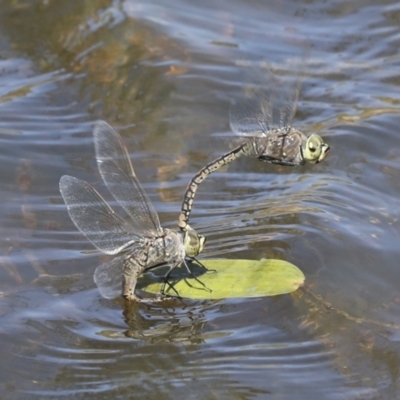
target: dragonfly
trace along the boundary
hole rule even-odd
[[[97,267],[94,273],[94,280],[98,287],[102,296],[106,298],[114,298],[122,295],[126,300],[143,302],[152,300],[140,298],[134,293],[138,277],[145,271],[163,264],[171,266],[164,278],[164,284],[161,290],[162,296],[170,273],[175,267],[184,264],[191,275],[191,273],[185,261],[186,257],[194,258],[204,249],[205,237],[190,229],[183,233],[161,227],[158,215],[151,201],[141,185],[135,173],[127,150],[120,135],[104,121],[99,121],[95,124],[93,132],[97,165],[103,181],[108,189],[127,214],[128,218],[122,218],[114,211],[94,187],[80,179],[66,175],[61,177],[59,187],[70,217],[75,225],[97,249],[106,254],[116,256],[112,260]]]
[[[329,145],[318,135],[314,133],[307,135],[291,125],[295,114],[302,81],[302,71],[299,67],[299,72],[295,79],[293,84],[284,86],[278,84],[275,76],[269,71],[269,73],[275,81],[273,88],[267,88],[263,78],[260,84],[254,84],[248,88],[249,96],[245,99],[234,103],[230,110],[230,126],[235,135],[219,137],[219,139],[228,145],[231,150],[206,165],[194,175],[187,187],[182,204],[178,224],[183,232],[193,229],[189,224],[189,220],[195,196],[199,186],[209,175],[240,157],[251,157],[267,163],[291,167],[308,164],[317,164],[324,160],[330,149]]]

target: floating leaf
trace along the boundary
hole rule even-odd
[[[208,271],[194,263],[190,264],[190,268],[196,278],[190,276],[184,268],[179,268],[179,275],[172,275],[170,280],[172,287],[166,286],[165,292],[172,295],[178,295],[185,298],[200,299],[242,298],[271,296],[293,292],[304,283],[305,277],[301,270],[291,263],[277,259],[245,260],[208,259],[201,261]],[[162,282],[153,283],[141,288],[148,292],[159,294],[162,286]]]

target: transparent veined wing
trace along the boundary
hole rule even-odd
[[[65,175],[61,177],[59,187],[70,217],[76,226],[93,244],[97,249],[107,254],[114,255],[119,253],[127,247],[132,245],[139,239],[125,221],[117,215],[94,188],[86,182],[71,176]]]
[[[294,60],[290,60],[287,64],[275,69],[270,68],[266,63],[255,65],[248,63],[241,63],[246,70],[249,82],[245,88],[245,96],[239,100],[234,102],[230,110],[230,124],[231,128],[235,133],[240,135],[255,136],[266,135],[272,130],[290,127],[296,112],[298,99],[305,70],[308,51],[305,49],[302,56]]]
[[[108,299],[112,299],[121,296],[122,292],[123,276],[123,267],[125,260],[125,255],[117,257],[106,263],[102,264],[95,269],[94,276],[94,280],[97,285],[100,292],[103,297]]]
[[[272,121],[272,117],[270,115],[269,100],[265,98],[261,99],[258,93],[251,90],[253,93],[247,94],[251,97],[234,102],[230,109],[230,113],[229,117],[231,130],[238,135],[243,135],[252,137],[255,136],[265,136],[273,127],[269,125]]]
[[[162,231],[158,215],[151,201],[142,187],[136,176],[130,160],[128,152],[120,136],[113,128],[103,121],[98,121],[95,125],[93,134],[98,167],[103,180],[111,193],[124,209],[131,218],[133,226],[138,233],[154,234],[156,230],[158,234]]]

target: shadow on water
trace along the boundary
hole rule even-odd
[[[399,153],[397,145],[399,91],[398,56],[393,49],[398,31],[397,4],[325,3],[278,2],[270,7],[257,1],[197,4],[175,0],[167,6],[159,1],[60,1],[2,2],[0,6],[0,149],[0,174],[2,206],[0,212],[0,299],[1,337],[0,388],[6,398],[82,398],[261,399],[321,399],[394,399],[400,391],[398,264],[399,254]],[[198,194],[191,223],[208,236],[206,256],[233,258],[281,258],[297,264],[305,273],[307,286],[293,294],[271,298],[205,301],[171,299],[161,304],[134,304],[101,298],[91,276],[104,257],[82,251],[91,248],[69,220],[57,188],[60,176],[67,173],[99,186],[91,133],[91,121],[104,118],[121,129],[140,180],[149,193],[164,223],[175,228],[184,185],[209,157],[208,149],[194,146],[198,135],[206,143],[208,134],[228,132],[229,100],[242,92],[244,72],[236,61],[248,57],[255,62],[266,56],[274,65],[291,55],[290,42],[278,38],[290,32],[309,35],[312,47],[297,117],[301,125],[323,134],[333,149],[322,165],[288,170],[242,159],[204,183]],[[276,32],[271,38],[264,30]]]

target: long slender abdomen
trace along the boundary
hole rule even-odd
[[[244,154],[245,154],[245,150],[246,144],[242,144],[231,151],[216,159],[204,167],[193,177],[188,186],[184,195],[184,199],[182,204],[181,211],[178,222],[180,228],[185,231],[187,227],[192,209],[192,205],[194,200],[195,195],[199,185],[211,174],[223,166],[230,163]]]

